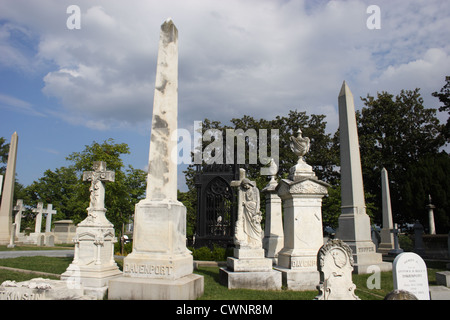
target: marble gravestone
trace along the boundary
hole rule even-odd
[[[12,221],[14,190],[15,180],[16,162],[17,156],[18,136],[15,131],[11,137],[11,138],[7,164],[6,171],[3,184],[3,188],[1,193],[0,216],[0,244],[4,245],[8,245],[10,243],[11,233]]]
[[[387,254],[390,250],[394,249],[394,237],[392,231],[394,226],[393,225],[392,213],[390,196],[390,192],[388,174],[387,170],[384,167],[381,172],[382,199],[382,215],[383,225],[381,231],[380,230],[381,243],[379,244],[378,251],[383,254]]]
[[[282,202],[276,191],[276,187],[279,183],[274,179],[278,169],[273,159],[270,162],[271,179],[267,186],[261,192],[265,194],[266,200],[266,207],[265,226],[263,243],[263,247],[265,251],[265,256],[272,259],[274,265],[277,265],[279,251],[283,248],[284,240],[284,234],[282,220]]]
[[[132,252],[124,259],[122,277],[110,281],[108,295],[109,299],[160,300],[188,300],[195,299],[203,294],[204,282],[202,276],[193,274],[193,256],[186,246],[186,207],[177,200],[177,161],[172,156],[173,151],[177,149],[177,142],[176,138],[178,117],[178,31],[170,17],[161,26],[158,54],[153,109],[146,194],[146,198],[140,201],[135,208],[133,242]]]
[[[322,199],[327,193],[328,184],[319,180],[313,171],[311,166],[306,163],[303,157],[308,151],[310,146],[309,138],[303,137],[300,129],[296,137],[291,137],[291,149],[299,158],[296,165],[291,168],[288,179],[282,179],[276,188],[277,194],[283,200],[284,226],[284,243],[283,248],[278,255],[278,265],[274,268],[282,273],[283,284],[290,290],[298,291],[315,290],[320,280],[320,275],[317,269],[317,252],[323,244]]]
[[[233,181],[231,185],[238,188],[238,212],[235,230],[234,243],[235,245],[233,257],[227,257],[227,268],[220,268],[219,274],[221,283],[225,285],[230,289],[234,289],[241,288],[245,289],[272,290],[280,290],[282,284],[281,277],[281,273],[272,269],[272,259],[265,257],[262,245],[263,235],[263,231],[261,227],[260,196],[256,183],[245,177],[245,170],[240,168],[240,181]]]
[[[317,259],[318,261],[318,268],[320,275],[319,295],[314,300],[360,300],[355,294],[356,285],[352,282],[353,260],[351,248],[344,242],[338,239],[330,239],[327,243],[320,248]]]
[[[393,262],[393,278],[394,290],[404,290],[409,292],[416,296],[418,300],[430,300],[429,286],[428,281],[427,267],[423,259],[417,254],[410,252],[405,252],[398,255]]]
[[[382,261],[382,254],[376,252],[376,248],[371,237],[370,217],[366,213],[362,172],[357,128],[353,96],[346,82],[344,81],[338,98],[339,110],[340,146],[341,172],[341,213],[338,220],[338,229],[336,233],[336,238],[341,239],[352,248],[354,263],[354,272],[358,274],[364,274],[368,272],[368,268],[375,265],[379,267],[381,271],[388,271],[392,269],[392,263]]]
[[[108,289],[108,282],[112,279],[122,274],[119,269],[114,259],[114,243],[117,241],[112,223],[108,221],[105,215],[107,210],[104,206],[105,194],[105,188],[104,183],[107,181],[114,182],[115,178],[114,172],[106,170],[106,163],[102,161],[94,161],[93,167],[94,171],[84,172],[82,180],[91,182],[90,189],[90,204],[87,209],[88,213],[86,219],[79,223],[76,230],[76,234],[73,240],[75,244],[74,255],[73,261],[61,276],[61,280],[70,280],[77,281],[84,286],[85,292],[89,292],[101,299],[104,297]]]

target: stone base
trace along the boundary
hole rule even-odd
[[[100,294],[95,294],[99,299],[103,299],[103,296],[106,291],[108,287],[108,283],[110,280],[123,275],[122,274],[115,262],[114,265],[108,266],[101,265],[97,266],[79,266],[75,264],[71,264],[63,274],[61,274],[61,280],[68,281],[74,285],[81,284],[87,289],[92,290],[96,292],[101,292]],[[101,297],[99,296],[102,292],[104,294]]]
[[[219,279],[220,283],[228,287],[228,289],[242,289],[265,290],[281,290],[282,282],[282,276],[280,272],[273,270],[262,272],[235,272],[224,268],[220,268],[219,273]],[[266,259],[270,262],[272,260]]]
[[[227,257],[227,268],[232,271],[237,272],[267,272],[272,270],[272,260],[267,258],[245,259],[239,259],[232,257]]]
[[[450,300],[450,288],[449,288],[442,286],[430,286],[429,288],[430,296],[430,300]]]
[[[277,266],[274,269],[281,272],[283,285],[287,287],[288,290],[297,291],[308,291],[317,290],[317,287],[320,283],[320,275],[319,271],[315,271],[311,270],[307,271],[289,269]]]
[[[192,300],[196,299],[202,295],[204,291],[204,279],[202,275],[191,274],[175,280],[139,278],[123,276],[109,281],[108,299],[111,300]]]
[[[443,286],[450,287],[450,271],[439,271],[441,272],[436,272],[436,283]]]

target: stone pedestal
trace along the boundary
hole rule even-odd
[[[186,209],[182,203],[173,201],[154,201],[146,199],[136,205],[133,242],[133,252],[124,258],[123,271],[123,276],[111,281],[108,295],[110,299],[123,299],[150,300],[154,299],[177,300],[195,299],[203,294],[203,277],[193,274],[193,258],[191,253],[186,247],[185,231],[186,227]]]
[[[284,234],[282,220],[282,210],[281,199],[278,195],[275,189],[278,183],[273,179],[262,191],[266,196],[266,211],[265,228],[263,242],[263,249],[264,247],[266,257],[272,259],[274,265],[277,265],[279,251],[283,248],[284,242]]]
[[[283,179],[277,187],[278,194],[283,201],[284,217],[284,248],[279,252],[278,259],[278,264],[275,269],[281,271],[283,276],[283,283],[290,290],[300,291],[311,290],[315,290],[320,280],[320,275],[317,269],[317,255],[318,251],[323,244],[323,237],[322,214],[321,208],[322,204],[322,197],[327,194],[327,190],[328,184],[317,179],[310,166],[302,165],[299,170],[298,165],[291,169],[291,174],[288,179]]]
[[[243,289],[266,290],[281,290],[282,280],[281,273],[272,269],[272,260],[264,257],[264,250],[247,248],[239,249],[234,249],[234,257],[229,257],[227,260],[227,268],[220,268],[219,274],[220,278],[220,283],[227,286],[230,289]]]
[[[72,262],[66,270],[61,276],[61,280],[69,281],[75,285],[83,285],[86,294],[97,296],[98,299],[103,299],[108,289],[108,284],[111,279],[122,275],[114,259],[114,243],[117,242],[112,225],[108,226],[82,225],[80,223],[77,228],[76,235],[74,239],[75,247],[74,258]]]

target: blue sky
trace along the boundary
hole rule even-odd
[[[437,108],[440,102],[430,94],[441,89],[450,70],[450,3],[446,0],[347,1],[205,0],[134,1],[114,0],[93,1],[89,0],[0,0],[0,136],[9,140],[15,130],[19,136],[18,159],[16,171],[20,183],[27,185],[40,178],[45,170],[70,165],[65,159],[70,153],[83,150],[84,146],[110,138],[130,146],[131,154],[124,157],[125,163],[143,169],[147,167],[159,28],[166,18],[172,17],[179,31],[179,127],[192,130],[194,121],[206,118],[224,122],[247,115],[257,118],[273,119],[277,115],[286,115],[292,109],[318,114],[325,114],[329,133],[337,130],[337,98],[343,79],[348,83],[354,95],[357,108],[363,107],[359,97],[385,90],[396,95],[402,89],[420,88],[427,107]],[[66,23],[70,15],[66,11],[70,5],[76,5],[81,9],[80,29],[68,29]],[[369,29],[367,7],[374,4],[380,8],[380,29]],[[179,173],[179,188],[184,189],[184,177]],[[441,121],[446,122],[447,114],[438,114]]]

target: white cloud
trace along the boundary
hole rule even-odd
[[[196,120],[207,118],[226,122],[232,118],[246,114],[259,118],[271,119],[278,115],[286,115],[290,109],[326,114],[328,123],[333,130],[337,127],[337,95],[344,78],[349,83],[359,106],[359,96],[374,95],[381,89],[396,94],[402,89],[424,88],[421,93],[425,96],[442,88],[444,76],[450,74],[450,47],[446,41],[450,36],[450,8],[445,1],[408,1],[401,4],[391,1],[377,1],[381,10],[382,30],[368,30],[366,25],[368,1],[307,1],[241,0],[219,1],[202,0],[180,1],[133,1],[124,5],[123,1],[76,1],[81,10],[81,30],[66,29],[67,8],[72,2],[46,0],[37,2],[9,1],[0,3],[0,19],[8,22],[0,30],[0,53],[5,52],[0,64],[14,63],[24,69],[29,65],[49,61],[55,65],[44,77],[44,93],[61,101],[61,108],[52,113],[70,122],[104,130],[113,127],[135,126],[151,117],[159,27],[168,16],[172,17],[179,30],[180,71],[179,84],[179,126],[188,127]],[[10,31],[14,28],[21,28],[37,41],[34,56],[13,45]]]

